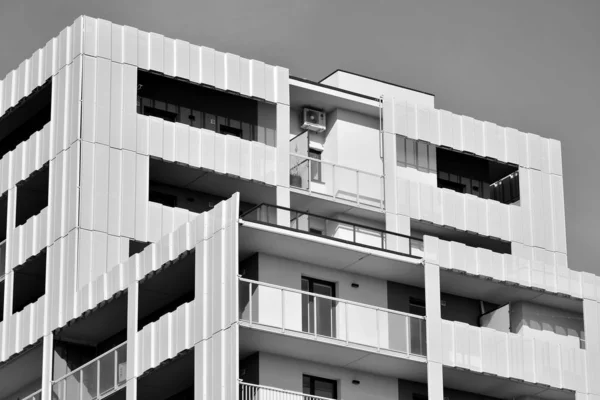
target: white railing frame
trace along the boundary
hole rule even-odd
[[[100,355],[65,375],[51,382],[51,387],[60,382],[65,380],[71,376],[81,371],[85,368],[101,359],[111,353],[116,353],[117,350],[124,346],[128,343],[126,341]],[[99,400],[110,395],[114,393],[115,389],[119,388],[118,381],[118,367],[117,358],[115,355],[114,360],[114,379],[115,385],[112,391],[109,391],[104,394],[100,394],[100,388],[98,385],[97,388],[98,395],[95,400]],[[96,381],[99,386],[100,376],[100,368],[96,368],[97,381]],[[81,392],[80,397],[81,399]]]
[[[330,400],[332,399],[301,393],[277,388],[268,386],[260,385],[244,382],[241,379],[238,383],[240,388],[245,387],[256,389],[257,393],[261,391],[281,393],[282,395],[291,396],[298,396],[304,400]],[[273,399],[273,397],[269,396],[268,399]],[[246,399],[239,399],[242,400],[248,400]],[[286,399],[285,397],[281,400]]]
[[[345,342],[349,345],[348,316],[348,305],[370,309],[375,311],[377,338],[377,351],[381,351],[379,317],[379,313],[393,314],[402,316],[407,318],[407,322],[405,326],[406,350],[397,352],[413,355],[427,357],[411,350],[411,327],[410,318],[418,320],[426,321],[426,317],[384,308],[328,296],[280,286],[258,281],[248,279],[238,276],[238,281],[243,282],[248,284],[248,293],[249,323],[252,327],[255,323],[253,319],[253,302],[252,289],[253,285],[257,287],[261,286],[270,288],[281,292],[282,316],[281,314],[282,321],[281,332],[286,333],[285,316],[285,292],[289,292],[313,297],[344,304],[345,334]],[[317,301],[313,301],[313,333],[315,340],[318,336],[317,323]],[[422,325],[419,325],[419,332],[422,332]],[[387,347],[392,351],[398,351]],[[422,342],[420,348],[424,345]],[[420,337],[423,337],[421,333]]]
[[[332,197],[336,200],[339,196],[336,195],[336,185],[335,172],[336,168],[339,169],[350,171],[356,174],[356,204],[364,204],[360,200],[360,174],[370,176],[378,179],[380,184],[381,198],[379,201],[379,208],[383,208],[385,201],[385,193],[384,195],[385,185],[383,175],[372,173],[354,168],[339,165],[331,162],[325,161],[294,153],[290,153],[290,157],[295,157],[304,160],[300,162],[308,161],[308,180],[307,189],[310,194],[314,191],[311,188],[311,163],[314,162],[329,165],[332,167]],[[297,189],[306,190],[301,188]],[[320,192],[315,192],[320,194]],[[342,199],[347,201],[347,199]]]
[[[30,400],[35,399],[36,396],[40,395],[40,399],[41,397],[42,389],[39,390],[35,392],[22,399],[25,400]]]

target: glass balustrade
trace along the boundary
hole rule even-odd
[[[52,386],[52,398],[55,400],[98,400],[106,397],[110,395],[123,387],[126,383],[127,365],[127,359],[126,342],[122,344],[55,381]]]
[[[423,317],[303,291],[295,290],[241,278],[239,278],[239,317],[242,321],[267,327],[302,333],[308,336],[330,338],[343,342],[417,356],[426,356],[426,322]]]
[[[383,176],[353,169],[317,159],[297,154],[290,154],[290,185],[295,188],[337,199],[372,207],[384,208],[384,183]]]
[[[293,230],[326,237],[336,240],[376,249],[387,251],[415,258],[423,258],[423,241],[419,239],[408,236],[348,222],[283,207],[265,204],[261,204],[240,216],[243,220],[282,227]]]

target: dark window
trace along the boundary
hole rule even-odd
[[[42,86],[34,90],[30,95],[23,99],[15,106],[9,109],[0,119],[0,158],[10,151],[15,149],[19,144],[27,140],[36,132],[41,130],[51,120],[51,106],[52,84],[51,79]]]
[[[312,159],[320,161],[310,161],[311,179],[313,181],[322,182],[322,169],[321,156],[321,152],[316,150],[312,149],[308,151],[308,156]]]
[[[14,269],[13,308],[13,313],[22,311],[26,306],[35,302],[44,295],[45,291],[46,271],[46,256],[47,252],[45,251],[29,259],[23,264]]]
[[[19,226],[23,224],[32,217],[38,214],[48,206],[49,192],[49,168],[47,163],[41,170],[35,172],[27,179],[17,184],[17,196],[16,213],[15,226]]]
[[[161,204],[168,207],[177,207],[177,196],[157,191],[153,190],[150,190],[149,195],[149,201]]]
[[[335,337],[336,323],[336,317],[335,313],[336,301],[320,297],[304,294],[302,297],[302,309],[303,331],[313,333],[324,336],[331,337]],[[330,297],[335,297],[335,285],[334,283],[306,277],[303,276],[301,286],[302,291],[313,293]]]
[[[303,375],[303,393],[305,394],[327,398],[333,399],[337,399],[337,381],[313,376],[307,375]]]
[[[425,301],[417,298],[410,297],[409,300],[409,313],[421,316],[425,316],[426,314],[426,308]]]
[[[413,392],[412,399],[413,400],[427,400],[428,398],[428,396],[419,394],[414,394]]]
[[[437,159],[438,187],[469,194],[482,198],[495,200],[505,204],[511,204],[519,200],[520,196],[519,190],[518,167],[513,165],[446,149],[437,148]]]
[[[156,108],[148,107],[144,107],[143,114],[148,116],[152,116],[156,117],[161,118],[168,121],[175,122],[177,121],[178,114],[173,112],[162,110]]]
[[[242,138],[242,129],[232,127],[227,125],[221,124],[220,127],[220,132],[226,134],[231,135]]]

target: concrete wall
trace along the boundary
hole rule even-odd
[[[260,370],[259,379],[261,385],[269,386],[302,393],[302,377],[305,374],[338,381],[338,398],[346,400],[390,400],[398,398],[398,389],[397,380],[393,378],[374,375],[342,368],[333,368],[329,366],[296,359],[286,358],[268,353],[260,353]],[[352,380],[360,380],[360,385],[353,385]]]

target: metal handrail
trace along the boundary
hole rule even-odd
[[[37,400],[41,399],[42,389],[39,390],[31,394],[24,398],[22,399],[25,400]],[[37,397],[38,396],[40,397]]]
[[[422,260],[423,256],[416,256],[412,254],[413,250],[412,243],[423,243],[422,239],[399,233],[392,232],[351,222],[323,216],[304,211],[295,210],[290,208],[265,203],[261,203],[240,215],[240,219],[263,224],[277,226],[286,229],[303,232],[307,234],[330,238],[330,239],[358,245],[379,250],[391,252],[398,254],[402,254],[409,257]],[[353,226],[353,236],[354,240],[348,240],[331,236],[304,231],[298,229],[280,225],[276,223],[261,221],[259,217],[254,221],[250,221],[247,217],[258,210],[266,207],[267,209],[270,207],[275,209],[284,210],[292,213],[296,213],[295,219],[305,215],[311,217],[318,218],[329,221]],[[375,232],[381,235],[382,243],[382,247],[373,246],[356,241],[356,228],[363,229]],[[409,243],[409,253],[405,253],[385,248],[384,241],[387,234],[392,237],[408,239]]]
[[[313,162],[316,162],[333,166],[334,167],[343,169],[372,176],[378,178],[383,178],[383,175],[373,173],[365,171],[350,167],[343,166],[335,163],[323,160],[316,159],[311,157],[294,153],[290,153],[290,156],[297,157]]]
[[[298,396],[303,400],[331,400],[331,399],[318,396],[301,393],[277,388],[268,386],[260,385],[244,382],[240,379],[239,384],[240,389],[248,388],[249,389],[254,389],[258,392],[263,390],[269,392],[274,392],[289,396]],[[253,400],[255,397],[247,397],[241,396],[240,400]],[[275,400],[270,395],[269,398]],[[288,397],[284,398],[287,399]]]
[[[114,352],[127,344],[127,342],[126,341],[100,355],[83,365],[63,376],[57,379],[52,381],[52,384],[59,383],[57,382],[61,381],[78,372],[109,354]]]
[[[240,321],[249,323],[249,327],[258,326],[272,327],[284,334],[288,331],[293,332],[302,332],[313,336],[317,341],[319,337],[326,337],[344,342],[348,345],[353,344],[372,347],[378,352],[382,350],[396,352],[412,356],[426,357],[426,321],[424,317],[386,309],[309,292],[272,285],[239,277],[238,281],[240,286],[240,305],[238,317]],[[280,300],[273,299],[269,300],[269,305],[273,302],[277,303],[281,309],[281,316],[278,311],[273,314],[267,313],[266,319],[261,318],[262,312],[254,311],[255,306],[261,304],[260,300],[254,298],[256,294],[268,292],[258,292],[259,287],[272,289]],[[289,310],[286,306],[286,295],[291,293],[309,299],[309,303],[302,302],[302,318],[289,320]],[[354,329],[356,318],[364,319],[364,310],[370,311],[375,319],[373,327],[374,331],[365,336],[362,328]],[[330,313],[330,323],[323,324],[319,316],[319,310],[324,311],[317,306],[319,297],[331,303],[326,311]],[[402,319],[392,321],[404,321],[395,328],[387,324],[393,316]],[[309,306],[308,312],[312,312],[312,317],[307,317],[305,313],[305,305]],[[247,294],[245,289],[244,284],[248,285]],[[298,324],[302,320],[302,327]],[[294,303],[295,307],[301,305]],[[355,307],[354,311],[349,307]]]
[[[376,306],[335,297],[300,290],[276,285],[260,281],[252,280],[238,276],[239,281],[244,282],[258,286],[264,286],[279,290],[317,297],[327,300],[339,302],[371,309],[383,312],[405,316],[411,318],[426,320],[426,317],[404,312],[398,311]]]

